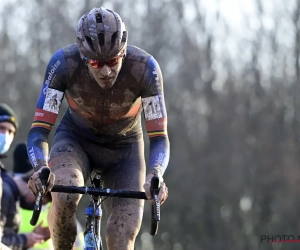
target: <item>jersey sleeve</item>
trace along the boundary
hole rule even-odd
[[[43,84],[40,95],[37,102],[34,118],[28,137],[27,143],[28,147],[27,149],[30,160],[35,170],[37,170],[43,166],[48,166],[48,137],[55,123],[64,97],[64,93],[67,85],[67,74],[66,63],[63,52],[62,50],[58,50],[52,57],[47,67]]]
[[[150,143],[150,147],[149,162],[150,171],[155,168],[159,168],[162,174],[164,173],[167,167],[169,160],[170,152],[170,148],[168,135],[167,130],[167,113],[164,99],[163,84],[163,80],[161,71],[159,66],[156,60],[151,56],[147,64],[147,69],[144,76],[144,83],[142,87],[142,100],[143,110],[145,121],[145,125],[148,135]]]

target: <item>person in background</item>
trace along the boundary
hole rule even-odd
[[[31,171],[23,176],[16,176],[12,178],[8,173],[2,171],[3,189],[3,193],[1,201],[1,220],[3,223],[3,230],[2,243],[9,247],[13,250],[21,250],[28,249],[33,246],[42,242],[50,237],[50,233],[48,228],[48,232],[44,230],[39,225],[35,231],[27,233],[20,233],[19,230],[21,221],[20,217],[19,208],[20,198],[24,196],[26,203],[32,203],[35,201],[35,197],[30,191],[27,186],[27,183],[33,171],[32,169]]]
[[[27,148],[26,143],[22,142],[19,142],[15,147],[13,153],[13,165],[12,169],[14,177],[15,176],[22,176],[33,169],[29,160],[27,152]]]
[[[8,151],[15,136],[18,126],[18,124],[15,112],[13,111],[11,107],[4,103],[0,103],[0,202],[2,199],[2,195],[3,187],[2,189],[3,184],[2,183],[2,175],[5,175],[5,169],[4,165],[1,161],[1,159],[6,157],[5,153]],[[3,226],[4,222],[2,221],[1,202],[0,204],[0,249],[1,249],[5,250],[9,248],[1,243],[2,239],[3,230]]]
[[[14,177],[18,176],[21,177],[29,171],[33,169],[28,156],[27,151],[27,146],[25,142],[20,142],[22,143],[17,144],[14,150],[13,155],[13,173]],[[19,233],[27,233],[35,231],[35,227],[30,224],[30,221],[32,214],[34,203],[30,202],[29,203],[23,198],[21,198],[20,202],[20,206],[21,223]],[[51,204],[51,196],[49,192],[47,195],[43,197],[43,204],[42,209],[37,224],[41,229],[45,230],[48,226],[47,217]],[[79,232],[73,250],[79,250],[83,249],[83,231],[79,221],[77,221],[78,231]],[[50,238],[41,244],[37,244],[31,247],[30,250],[52,250],[53,246],[52,239]]]
[[[22,235],[18,234],[18,226],[19,220],[18,207],[19,197],[24,196],[29,200],[34,198],[27,186],[27,180],[17,179],[13,179],[5,168],[3,163],[0,160],[1,178],[2,182],[1,189],[2,194],[1,201],[0,221],[2,238],[1,241],[4,245],[1,246],[2,249],[6,249],[5,245],[14,250],[25,249],[30,245],[34,245],[37,242],[43,240],[43,236],[34,233],[26,235]],[[10,147],[15,137],[16,132],[18,128],[18,124],[15,112],[5,103],[0,103],[0,159],[6,158],[6,154]]]
[[[47,218],[48,211],[51,204],[51,197],[50,193],[45,197],[43,197],[43,204],[39,219],[37,223],[38,227],[33,226],[29,223],[33,212],[34,200],[27,201],[25,197],[20,197],[20,207],[19,214],[20,212],[21,221],[19,231],[19,233],[26,234],[26,233],[42,231],[49,232],[49,238],[43,242],[35,245],[29,248],[31,250],[52,250],[53,246],[48,227]],[[26,143],[22,142],[18,144],[14,147],[13,158],[13,167],[12,169],[14,178],[16,177],[20,177],[24,176],[27,172],[34,170],[33,169],[29,160],[27,152],[27,148]]]

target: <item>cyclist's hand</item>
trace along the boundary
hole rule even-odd
[[[43,235],[32,232],[30,233],[28,233],[24,234],[27,240],[26,249],[31,247],[38,243],[40,243],[44,242],[44,237]]]
[[[162,176],[157,176],[159,177],[160,185],[159,183],[160,189],[158,196],[158,201],[161,205],[164,203],[168,196],[168,189],[165,184],[163,179]],[[149,174],[146,176],[146,180],[144,185],[145,193],[148,199],[151,203],[153,202],[153,198],[151,195],[150,186],[151,188],[151,180],[154,175],[153,174]]]
[[[40,169],[31,176],[28,182],[28,186],[30,190],[31,190],[33,194],[37,195],[38,192],[40,192],[43,194],[45,194],[51,190],[54,185],[55,176],[54,175],[52,172],[50,172],[48,186],[47,184],[46,190],[43,189],[42,182],[40,178],[40,174],[42,169],[45,168],[49,168],[47,167],[43,167]]]

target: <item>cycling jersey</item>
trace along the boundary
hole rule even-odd
[[[154,58],[144,51],[134,46],[127,46],[127,51],[121,69],[114,85],[109,89],[104,90],[98,84],[90,73],[86,64],[81,58],[76,44],[72,44],[56,52],[52,57],[49,63],[45,74],[45,78],[37,105],[33,123],[28,138],[28,153],[32,164],[36,170],[48,164],[47,142],[49,133],[55,124],[64,96],[69,104],[61,123],[68,124],[68,129],[100,143],[107,143],[132,140],[141,134],[142,129],[140,113],[144,110],[145,125],[150,141],[150,168],[160,166],[163,173],[167,166],[169,158],[169,142],[167,134],[167,116],[163,92],[163,83],[161,71],[158,64]]]

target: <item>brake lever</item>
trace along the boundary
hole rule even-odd
[[[33,226],[35,226],[39,218],[42,206],[43,196],[44,195],[40,192],[39,191],[35,201],[32,217],[30,221],[30,224]],[[48,168],[43,168],[40,174],[40,178],[43,186],[46,187],[48,183],[50,174],[50,169]]]
[[[154,203],[152,206],[152,210],[151,227],[150,234],[154,236],[155,235],[156,235],[158,228],[158,223],[160,220],[160,203],[158,202],[159,186],[159,179],[157,176],[153,176],[151,180],[151,184],[150,191],[153,198]]]

